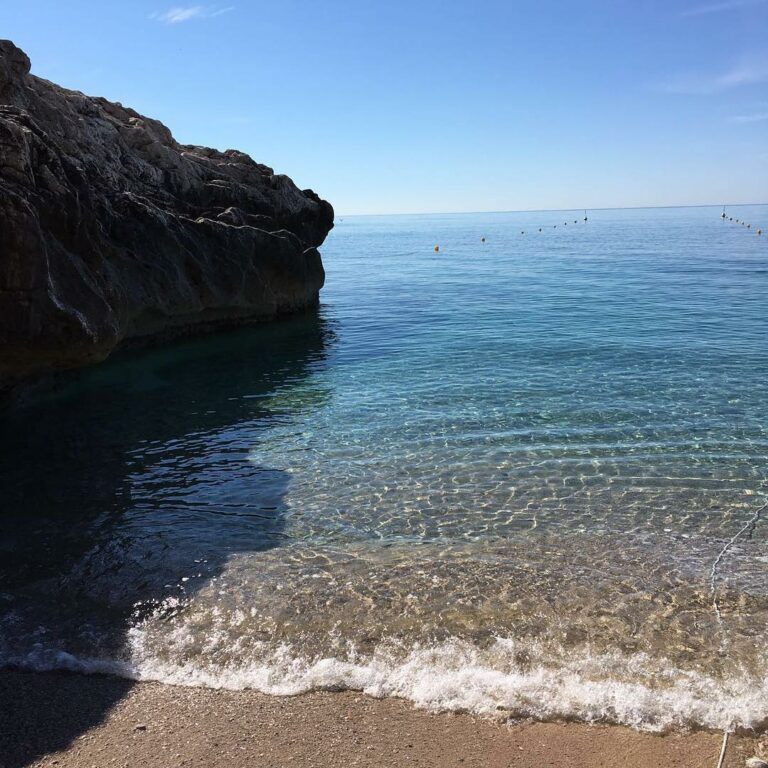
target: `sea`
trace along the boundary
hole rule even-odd
[[[399,697],[434,711],[462,711],[495,718],[621,723],[644,730],[765,728],[768,710],[768,205],[717,207],[360,217],[340,216],[322,251],[327,274],[319,308],[306,314],[146,349],[134,349],[32,391],[0,417],[0,666],[99,673],[177,685],[251,689],[277,695],[352,689],[377,697]]]

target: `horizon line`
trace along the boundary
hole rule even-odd
[[[551,209],[517,209],[495,210],[455,211],[392,212],[382,213],[355,213],[335,214],[335,218],[369,216],[418,216],[451,215],[501,214],[510,213],[546,213],[580,211],[648,210],[655,209],[704,208],[721,208],[751,206],[767,206],[768,202],[749,202],[747,203],[717,203],[682,205],[657,205],[635,206],[579,207]]]

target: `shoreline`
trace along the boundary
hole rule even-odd
[[[495,721],[459,713],[433,713],[400,699],[377,699],[358,692],[315,692],[289,697],[272,696],[254,691],[180,687],[151,682],[138,683],[114,677],[63,672],[34,672],[0,669],[0,768],[107,766],[164,766],[168,765],[277,768],[284,766],[340,767],[451,766],[486,768],[517,766],[521,768],[619,766],[634,768],[717,766],[723,734],[704,730],[656,734],[614,725],[591,725],[573,722]],[[723,765],[729,768],[740,766],[759,749],[759,736],[731,735]]]

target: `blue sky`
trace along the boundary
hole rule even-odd
[[[0,36],[12,39],[31,56],[34,73],[71,88],[117,100],[166,123],[180,142],[243,150],[332,201],[339,214],[706,204],[768,201],[768,0],[643,0],[604,2],[381,0],[281,0],[277,2],[97,2],[81,0],[1,0]]]

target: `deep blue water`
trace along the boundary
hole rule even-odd
[[[317,314],[121,356],[70,378],[3,417],[0,481],[4,487],[0,659],[36,668],[61,666],[200,685],[250,686],[277,693],[341,686],[406,697],[430,707],[624,722],[643,727],[755,725],[767,717],[768,508],[768,265],[768,205],[729,209],[753,228],[722,219],[717,208],[589,211],[517,213],[342,218],[322,250],[328,278]]]

